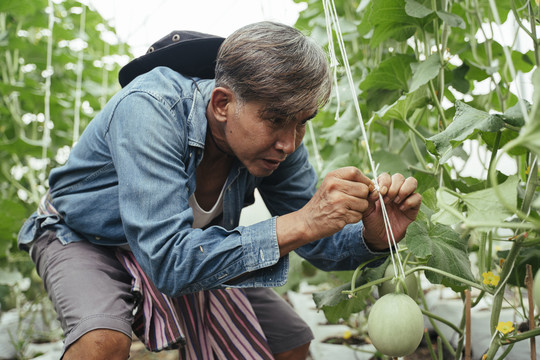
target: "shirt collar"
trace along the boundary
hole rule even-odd
[[[210,100],[211,94],[215,84],[214,80],[203,79],[203,80],[198,79],[193,81],[193,100],[192,107],[187,120],[189,145],[204,149],[207,127],[206,109]]]

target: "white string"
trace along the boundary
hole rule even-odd
[[[395,258],[397,258],[401,275],[405,277],[403,265],[398,254],[399,246],[394,237],[390,221],[383,198],[379,191],[379,185],[377,181],[377,169],[372,157],[368,139],[359,104],[345,46],[335,6],[334,0],[323,0],[323,4],[325,15],[331,60],[331,65],[337,63],[334,50],[332,31],[332,23],[337,38],[342,57],[343,62],[355,108],[364,140],[366,145],[366,151],[373,174],[373,180],[375,188],[379,193],[379,200],[389,246],[392,263],[396,277],[398,273],[398,269],[396,265]],[[335,92],[339,92],[337,88]]]
[[[330,66],[333,70],[333,77],[336,100],[336,105],[335,120],[338,121],[340,117],[340,105],[341,105],[339,88],[338,84],[337,71],[339,64],[335,54],[334,44],[333,40],[332,31],[331,21],[329,16],[325,16],[326,27],[328,42],[328,46],[330,58]],[[325,10],[325,14],[329,13],[328,12],[328,3],[325,1],[323,1],[323,5]]]

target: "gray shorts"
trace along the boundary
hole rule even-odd
[[[109,329],[119,331],[131,337],[135,299],[131,291],[131,277],[116,257],[113,248],[95,245],[88,242],[76,242],[64,245],[57,239],[54,232],[48,230],[33,244],[30,254],[56,311],[65,335],[64,349],[66,349],[84,334],[95,329]],[[265,288],[244,289],[274,354],[290,350],[309,342],[313,339],[313,335],[307,324],[297,315],[293,308],[271,289]]]

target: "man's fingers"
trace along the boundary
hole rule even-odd
[[[372,190],[374,186],[372,181],[357,168],[350,166],[338,169],[333,172],[333,175],[339,178],[350,181],[362,183],[369,187],[370,190]]]
[[[377,178],[377,182],[379,186],[379,190],[380,194],[384,196],[387,194],[392,182],[392,179],[388,173],[383,173]]]
[[[399,189],[397,195],[394,199],[394,203],[399,204],[406,199],[412,194],[416,191],[418,183],[416,179],[414,177],[410,177],[406,179],[405,178]]]
[[[399,173],[397,173],[391,176],[391,184],[387,193],[387,197],[391,200],[394,200],[400,191],[401,188],[405,181],[405,179],[403,175]]]
[[[406,198],[401,204],[399,208],[400,210],[404,212],[410,210],[419,210],[420,206],[421,206],[422,196],[418,193],[414,193]]]

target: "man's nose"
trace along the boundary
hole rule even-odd
[[[276,141],[275,148],[282,151],[288,155],[294,152],[296,145],[296,129],[284,129],[279,132],[279,135]]]

